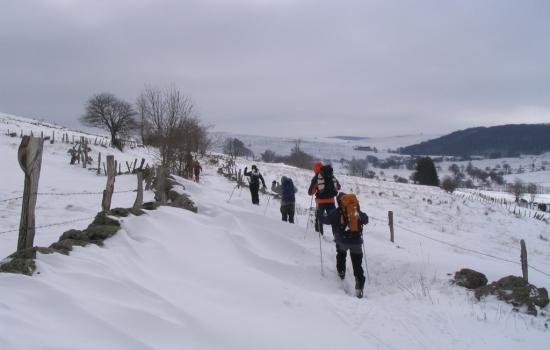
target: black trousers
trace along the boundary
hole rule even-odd
[[[332,210],[336,208],[335,203],[325,203],[321,204],[317,204],[316,216],[315,225],[315,231],[324,234],[323,229],[323,224],[317,219],[325,213],[327,214]],[[334,236],[334,231],[333,234]]]
[[[249,186],[251,194],[252,202],[254,204],[259,204],[259,193],[258,195],[259,189],[259,183],[250,183]]]
[[[287,221],[291,223],[294,223],[295,208],[295,204],[293,203],[289,203],[291,204],[285,204],[280,206],[280,211],[282,215],[282,221]]]
[[[336,267],[339,274],[345,274],[346,266],[347,250],[349,250],[353,268],[356,283],[355,288],[358,289],[363,289],[365,283],[365,279],[364,272],[362,266],[363,253],[361,244],[350,244],[336,243],[336,248],[337,252],[336,259]]]

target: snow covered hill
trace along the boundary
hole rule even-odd
[[[59,254],[37,255],[37,272],[31,277],[2,273],[0,277],[0,349],[333,349],[337,348],[390,349],[492,349],[545,348],[550,340],[548,306],[538,318],[513,311],[511,306],[490,298],[478,302],[471,293],[448,282],[454,272],[466,266],[485,273],[490,282],[509,274],[519,275],[519,239],[526,240],[530,264],[543,272],[550,273],[550,225],[534,219],[514,216],[500,207],[443,193],[440,189],[337,175],[345,191],[354,191],[371,220],[364,234],[369,276],[365,290],[366,298],[359,300],[345,293],[354,287],[350,265],[344,285],[336,277],[334,244],[328,237],[320,240],[307,223],[310,200],[306,192],[312,173],[280,164],[258,164],[268,183],[285,175],[292,177],[297,187],[297,224],[282,223],[277,202],[262,195],[260,206],[251,206],[249,193],[216,173],[217,167],[203,160],[204,175],[200,184],[179,179],[200,210],[196,213],[164,206],[143,216],[122,218],[122,230],[100,247],[75,248],[68,257]],[[82,168],[68,165],[67,145],[46,143],[39,192],[101,192],[106,179]],[[37,226],[93,216],[100,208],[100,195],[56,196],[38,196]],[[23,181],[16,156],[19,139],[5,136],[3,131],[0,137],[0,154],[2,158],[0,200],[21,195]],[[48,245],[67,229],[85,227],[89,221],[38,229],[35,244]],[[20,202],[14,201],[0,202],[2,232],[18,226]],[[122,160],[145,157],[153,163],[155,152],[142,148],[113,153]],[[0,234],[1,257],[15,251],[17,232]],[[135,178],[128,174],[116,177],[115,191],[135,188]],[[540,287],[550,287],[550,276],[530,269],[530,281]],[[113,206],[129,206],[134,200],[134,192],[115,193]],[[395,214],[396,243],[390,243],[386,217],[389,209]],[[251,166],[251,161],[238,160],[238,167]],[[325,272],[321,275],[321,255]]]

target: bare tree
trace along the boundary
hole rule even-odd
[[[128,135],[130,131],[134,129],[137,125],[134,119],[136,113],[130,104],[116,97],[110,93],[103,93],[92,96],[88,101],[85,108],[85,114],[79,119],[84,125],[101,128],[108,131],[111,136],[111,145],[122,150],[123,145],[119,137]]]
[[[531,205],[534,201],[537,193],[538,188],[536,184],[534,183],[529,183],[526,187],[526,191],[530,196],[530,201]]]
[[[192,153],[205,154],[210,144],[207,133],[207,126],[203,125],[195,109],[193,101],[174,87],[163,90],[148,86],[137,99],[137,105],[141,116],[142,136],[144,143],[158,147],[160,152],[160,160],[162,165],[183,176],[188,174],[193,159]]]
[[[513,184],[510,185],[509,190],[515,197],[515,201],[518,202],[521,197],[525,192],[525,188],[523,183],[520,179],[516,179]]]
[[[458,186],[458,180],[449,176],[445,176],[442,181],[441,184],[441,188],[447,192],[449,193],[453,193],[456,189]]]
[[[352,176],[358,176],[362,177],[366,176],[368,168],[368,163],[366,159],[356,159],[354,156],[351,161],[350,160],[347,166],[348,170],[348,174]]]
[[[244,145],[242,141],[237,138],[229,138],[225,140],[223,147],[223,153],[224,153],[232,157],[253,157],[254,155],[252,151]]]

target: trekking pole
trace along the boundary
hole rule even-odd
[[[268,198],[265,209],[264,210],[264,215],[266,215],[267,209],[268,209],[271,197],[269,194],[267,194],[265,195],[269,197]]]
[[[304,240],[306,239],[306,235],[308,230],[311,219],[311,209],[313,201],[313,196],[312,194],[310,202],[310,206],[308,208],[308,216],[307,220],[306,229],[304,235]]]
[[[227,199],[227,203],[229,203],[235,191],[239,185],[237,184],[233,189],[228,200]]]
[[[318,235],[319,239],[320,254],[321,270],[321,274],[324,278],[323,260],[323,256],[321,244],[321,234],[320,231]]]
[[[370,285],[370,277],[367,262],[366,255],[366,251],[364,243],[364,239],[362,243],[363,249],[363,255],[365,263],[365,268],[367,275],[367,279]]]

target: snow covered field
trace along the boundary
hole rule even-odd
[[[347,173],[347,169],[340,163],[341,159],[351,160],[352,158],[363,159],[367,156],[374,156],[380,160],[384,160],[393,157],[406,157],[408,156],[387,152],[393,150],[435,138],[442,135],[418,134],[388,137],[367,138],[363,140],[347,140],[325,137],[301,139],[300,147],[305,152],[331,162],[336,169],[343,173]],[[524,155],[518,158],[476,159],[469,161],[444,161],[436,163],[440,180],[447,175],[452,176],[449,166],[456,164],[464,169],[470,162],[475,167],[482,169],[500,167],[505,164],[509,165],[513,173],[504,176],[506,181],[512,183],[518,178],[526,183],[532,182],[538,185],[548,187],[550,186],[550,152],[539,155]],[[273,151],[278,155],[288,155],[295,144],[296,138],[275,137],[235,134],[218,132],[213,134],[214,149],[220,153],[223,149],[224,141],[230,137],[235,137],[242,141],[254,154],[256,158],[268,149]],[[371,165],[368,169],[375,172],[379,178],[393,181],[394,175],[408,179],[413,172],[402,166],[398,169],[390,168],[384,169],[376,168]],[[379,152],[354,150],[359,146],[368,146],[377,148]]]
[[[179,179],[198,206],[198,214],[166,206],[142,216],[123,218],[122,230],[102,246],[76,247],[69,257],[57,254],[37,256],[37,273],[31,277],[0,273],[0,349],[333,349],[337,348],[388,349],[545,349],[550,342],[548,315],[535,317],[513,311],[511,306],[491,298],[478,302],[470,292],[449,283],[450,275],[464,266],[482,271],[490,281],[522,271],[517,264],[474,253],[476,251],[519,263],[519,239],[526,239],[530,265],[550,273],[550,226],[537,220],[514,216],[501,207],[451,196],[436,188],[356,178],[337,174],[344,190],[357,192],[362,208],[372,219],[364,233],[369,276],[365,289],[366,299],[359,300],[345,293],[354,287],[350,265],[344,285],[336,277],[334,244],[329,238],[320,240],[325,274],[321,275],[319,241],[311,226],[306,230],[310,200],[306,192],[312,173],[280,164],[258,164],[268,184],[284,175],[292,177],[298,189],[296,225],[281,222],[277,203],[262,196],[260,206],[252,206],[247,189],[237,189],[228,203],[234,184],[216,174],[216,167],[203,165],[205,173],[200,184]],[[46,143],[39,192],[94,192],[102,190],[107,178],[68,163],[67,145]],[[101,195],[38,196],[37,226],[93,216],[99,210]],[[0,155],[4,165],[0,168],[0,200],[21,195],[23,180],[16,156],[19,138],[10,138],[1,133]],[[86,227],[90,220],[37,230],[36,245],[49,245],[66,229]],[[20,201],[0,202],[2,231],[18,227]],[[0,234],[0,254],[3,258],[15,250],[17,232]],[[126,160],[145,157],[152,162],[155,155],[142,148],[114,153],[117,159]],[[125,175],[116,177],[115,192],[135,188],[135,176]],[[550,287],[550,276],[530,269],[530,282],[540,287]],[[115,194],[113,206],[131,206],[136,195],[132,192]],[[386,218],[389,209],[395,214],[396,243],[390,243]],[[239,167],[250,166],[253,162],[238,160]]]

